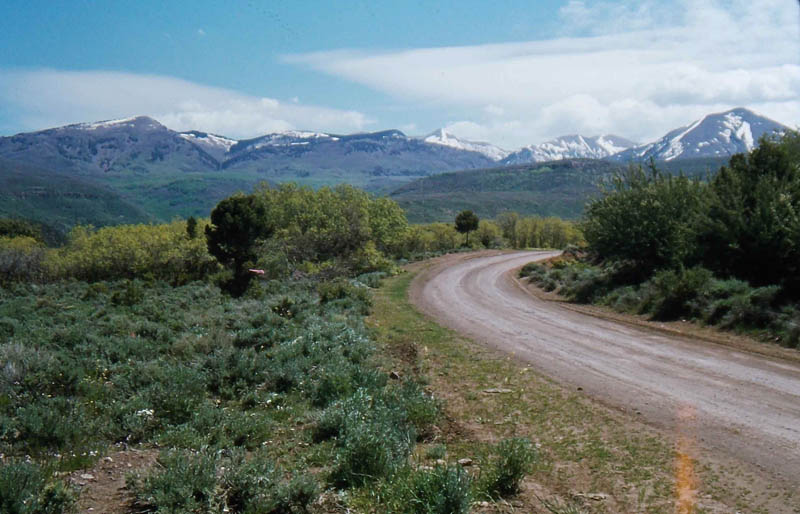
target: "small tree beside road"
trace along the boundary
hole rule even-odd
[[[471,210],[465,210],[458,214],[455,219],[455,227],[458,232],[466,235],[466,245],[469,246],[469,233],[478,229],[479,219]]]

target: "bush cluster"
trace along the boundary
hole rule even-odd
[[[590,248],[601,261],[630,261],[639,272],[638,281],[644,281],[660,270],[703,266],[716,276],[743,280],[755,286],[779,285],[787,297],[798,299],[800,293],[800,194],[800,133],[790,132],[779,138],[763,138],[758,147],[747,154],[737,154],[706,183],[681,176],[662,174],[652,162],[648,172],[636,167],[615,178],[606,195],[588,205],[583,230]]]
[[[88,464],[108,443],[154,443],[174,450],[164,454],[154,475],[137,479],[137,496],[144,507],[184,513],[223,505],[235,512],[256,511],[294,512],[316,497],[316,481],[307,478],[285,481],[281,471],[266,473],[269,463],[244,459],[234,462],[231,453],[256,452],[290,420],[317,419],[308,434],[330,449],[330,466],[325,477],[338,487],[357,486],[392,475],[405,465],[417,438],[429,434],[439,410],[437,402],[414,381],[390,382],[373,359],[375,346],[362,322],[371,302],[365,282],[376,285],[382,276],[371,274],[352,281],[341,279],[320,283],[308,281],[267,281],[254,283],[245,297],[231,298],[212,285],[199,282],[177,287],[165,283],[134,280],[59,283],[43,285],[17,283],[0,292],[0,454],[47,460],[49,455],[62,455],[55,469],[71,469]],[[32,482],[30,495],[42,495],[50,479]],[[17,469],[1,464],[3,474]]]
[[[185,221],[176,221],[168,224],[156,225],[124,225],[95,229],[91,227],[76,227],[70,232],[64,245],[58,248],[46,248],[44,244],[29,236],[0,237],[0,285],[8,285],[14,282],[41,283],[72,279],[91,282],[126,279],[162,280],[177,286],[205,278],[217,269],[217,263],[208,253],[205,242],[202,238],[191,238],[187,233]]]
[[[710,270],[700,267],[659,270],[644,282],[632,283],[625,278],[630,275],[624,263],[607,263],[602,266],[573,261],[568,264],[555,267],[532,263],[524,267],[520,273],[547,291],[555,291],[578,303],[601,303],[622,312],[649,315],[652,319],[664,321],[680,319],[693,320],[726,329],[763,335],[773,340],[777,337],[783,346],[798,347],[800,343],[798,307],[782,299],[780,286],[753,287],[744,281],[733,278],[719,280]]]
[[[67,514],[75,511],[75,494],[60,482],[52,481],[47,474],[38,466],[29,462],[11,461],[0,464],[0,512],[7,514]]]
[[[606,194],[588,206],[583,227],[591,257],[599,266],[574,265],[565,270],[532,268],[524,272],[548,290],[556,289],[577,302],[602,301],[622,310],[650,314],[654,319],[667,320],[689,318],[724,327],[776,336],[787,346],[798,346],[797,303],[800,299],[800,150],[800,133],[789,132],[780,137],[762,138],[758,147],[747,154],[737,154],[707,182],[663,174],[651,162],[649,171],[634,167],[614,179]]]
[[[160,470],[145,477],[130,476],[128,483],[134,494],[136,506],[147,511],[170,512],[217,512],[248,513],[252,512],[279,513],[306,512],[308,506],[318,497],[319,485],[313,477],[304,473],[297,473],[290,479],[284,478],[285,472],[274,464],[272,460],[262,452],[257,452],[250,456],[239,450],[224,454],[203,449],[195,452],[176,450],[168,450],[161,453],[157,464]]]

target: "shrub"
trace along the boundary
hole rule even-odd
[[[260,512],[277,514],[293,512],[293,508],[304,511],[318,495],[318,486],[314,478],[304,474],[296,476],[288,483],[282,482],[282,471],[263,455],[258,453],[248,460],[242,452],[235,452],[221,477],[221,487],[225,508],[223,509],[233,513]]]
[[[439,416],[440,410],[439,403],[430,395],[424,392],[418,383],[414,381],[406,380],[397,390],[398,399],[406,412],[406,419],[414,428],[418,437],[423,438],[430,436],[432,428]]]
[[[45,473],[37,466],[31,463],[11,461],[0,465],[0,512],[7,514],[64,514],[75,511],[75,495],[61,482],[49,481]]]
[[[410,486],[411,492],[411,498],[409,502],[409,512],[431,514],[460,514],[469,512],[471,495],[471,479],[460,465],[452,466],[438,466],[434,470],[418,472],[413,474]]]
[[[424,456],[429,459],[444,459],[447,454],[447,446],[442,444],[439,444],[429,447]]]
[[[331,482],[338,487],[358,486],[388,476],[405,463],[412,447],[411,432],[390,424],[383,420],[376,420],[370,423],[364,423],[345,432],[338,442],[339,448],[335,455],[331,477]]]
[[[382,387],[386,382],[385,375],[377,370],[367,369],[360,365],[348,361],[344,356],[334,353],[316,371],[310,393],[310,397],[313,405],[320,407],[326,406],[338,399],[349,396],[361,387],[367,390],[376,390]]]
[[[609,273],[605,270],[593,267],[588,267],[579,270],[574,274],[570,283],[565,284],[562,293],[566,295],[569,299],[578,303],[590,303],[608,292],[612,285],[612,281]]]
[[[404,465],[413,445],[415,437],[414,430],[406,421],[406,412],[398,404],[386,400],[383,396],[372,394],[364,389],[359,389],[349,398],[336,402],[323,412],[312,433],[312,438],[317,442],[332,438],[335,438],[336,450],[330,480],[335,485],[342,487],[356,486],[388,476]]]
[[[160,470],[147,476],[141,481],[133,477],[129,485],[134,492],[137,505],[161,512],[185,513],[198,512],[211,512],[216,484],[217,458],[213,453],[201,452],[196,454],[176,450],[163,452],[159,457],[157,463]]]
[[[777,313],[772,307],[780,288],[776,286],[766,286],[752,289],[745,294],[735,295],[727,300],[727,311],[721,320],[722,326],[730,328],[766,328],[777,318]]]
[[[6,237],[0,236],[0,285],[6,285],[16,281],[31,282],[41,282],[46,276],[44,265],[46,250],[43,244],[29,236]]]
[[[501,441],[494,450],[494,455],[490,462],[482,470],[479,487],[484,494],[492,498],[509,496],[517,493],[524,476],[532,471],[534,465],[538,459],[538,454],[529,440],[522,438],[512,438]]]
[[[465,514],[470,512],[471,490],[471,478],[459,465],[437,466],[432,469],[422,469],[416,470],[406,467],[390,480],[382,483],[378,491],[379,500],[386,511],[401,514]]]
[[[654,318],[660,320],[672,320],[682,316],[692,316],[700,314],[697,306],[693,304],[699,297],[705,295],[713,279],[711,272],[703,268],[696,267],[689,269],[681,269],[677,271],[668,270],[657,273],[650,281],[650,285],[654,290],[654,298],[651,308]]]
[[[382,279],[386,277],[388,273],[381,271],[366,273],[356,276],[355,280],[357,283],[362,284],[368,287],[373,288],[379,288],[381,285]]]
[[[51,279],[74,278],[91,282],[126,278],[159,279],[178,285],[203,278],[218,266],[207,250],[202,238],[186,238],[185,223],[180,221],[162,225],[124,225],[101,228],[95,231],[92,227],[76,227],[70,232],[67,244],[58,250],[49,251],[46,255],[44,265]],[[204,225],[208,222],[200,221]]]

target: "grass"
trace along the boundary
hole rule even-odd
[[[539,456],[532,466],[533,474],[520,482],[520,494],[517,501],[522,511],[547,509],[554,512],[578,512],[582,509],[613,512],[674,512],[675,480],[673,476],[675,456],[673,441],[620,413],[591,401],[580,392],[568,390],[539,375],[512,357],[484,348],[431,321],[419,313],[408,301],[407,292],[416,272],[410,272],[387,280],[376,296],[369,324],[386,347],[385,354],[405,357],[404,369],[418,371],[432,378],[429,386],[444,402],[444,423],[438,436],[418,451],[417,458],[426,463],[445,454],[448,463],[464,458],[474,459],[481,468],[491,466],[493,444],[504,438],[523,437],[532,440]],[[759,511],[754,495],[737,487],[724,471],[705,466],[697,466],[702,483],[699,498],[705,503],[734,498],[749,505],[749,511]],[[585,493],[604,493],[606,499],[601,501],[586,499]],[[505,394],[486,394],[484,390],[499,387],[513,391]]]

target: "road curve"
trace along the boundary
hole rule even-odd
[[[800,365],[751,354],[711,343],[667,335],[582,314],[530,295],[514,279],[515,270],[528,262],[553,256],[552,252],[515,252],[496,255],[445,258],[418,276],[412,285],[411,300],[418,308],[441,323],[480,342],[513,354],[539,371],[563,383],[582,388],[587,394],[608,404],[640,414],[645,421],[663,429],[692,434],[702,448],[753,464],[790,483],[800,484]]]

